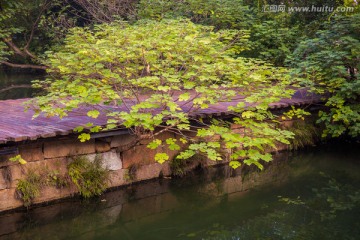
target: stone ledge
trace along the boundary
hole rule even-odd
[[[71,140],[66,140],[46,142],[44,144],[44,158],[47,159],[72,156],[88,154],[95,153],[95,143],[94,139],[92,139],[83,143],[76,139],[69,139]]]

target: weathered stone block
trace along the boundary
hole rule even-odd
[[[0,167],[8,166],[12,165],[16,165],[18,163],[9,161],[9,159],[16,156],[18,154],[10,154],[8,155],[1,155],[0,158]]]
[[[145,146],[147,145],[140,145],[138,146],[132,147],[132,148],[122,153],[123,164],[123,168],[128,168],[132,166],[145,165],[150,164],[155,162],[154,158],[155,156],[156,151],[150,149]]]
[[[2,190],[8,188],[10,184],[8,177],[8,170],[6,169],[0,169],[0,190]]]
[[[120,158],[120,154],[113,150],[113,151],[102,153],[102,157],[104,165],[104,167],[110,170],[118,170],[122,169],[122,162]]]
[[[95,153],[95,144],[93,139],[90,140],[83,143],[82,143],[76,139],[71,139],[73,140],[63,140],[47,142],[44,143],[44,158],[48,159],[51,158],[55,158],[71,156]]]
[[[45,175],[51,172],[51,171],[55,171],[59,174],[63,175],[67,173],[67,159],[65,158],[58,158],[56,159],[50,159],[42,161],[32,162],[30,162],[24,165],[20,165],[20,164],[9,166],[9,170],[11,175],[11,180],[10,187],[15,188],[17,183],[19,179],[25,179],[29,171],[33,171],[36,173],[41,174],[45,174]]]
[[[40,192],[40,196],[33,200],[35,201],[33,201],[36,205],[36,203],[40,203],[44,202],[51,201],[67,197],[71,196],[78,192],[76,188],[70,188],[68,187],[59,189],[51,186],[45,186],[47,187],[43,187]]]
[[[11,174],[11,178],[10,187],[12,188],[16,188],[16,187],[18,180],[23,179],[26,177],[26,169],[25,165],[19,165],[19,164],[17,165],[9,166],[9,169]],[[28,167],[33,164],[29,163],[28,162],[27,167]],[[36,165],[38,165],[37,163]]]
[[[137,169],[135,175],[135,180],[139,181],[142,180],[146,180],[155,178],[159,177],[161,170],[162,172],[163,167],[161,164],[157,163],[153,163],[153,164],[141,166],[138,168]]]
[[[163,176],[170,176],[172,174],[169,161],[166,162],[160,165],[162,165],[162,171],[161,169]]]
[[[96,139],[95,142],[95,149],[96,153],[100,153],[110,151],[111,147],[110,148],[110,143],[105,141],[103,141]]]
[[[136,138],[136,137],[137,136],[128,134],[126,135],[122,135],[114,136],[112,139],[111,144],[111,148],[119,148],[124,147],[132,143]]]
[[[20,200],[16,198],[15,188],[10,188],[12,189],[8,189],[0,190],[0,211],[2,211],[12,209],[19,207],[20,207],[24,204]]]
[[[117,170],[122,169],[122,162],[120,156],[121,155],[114,150],[111,151],[102,153],[94,154],[87,155],[88,160],[92,162],[96,159],[97,156],[101,158],[102,160],[102,167],[107,169],[110,170]]]
[[[109,178],[109,182],[108,187],[116,187],[126,184],[125,175],[127,171],[124,169],[119,169],[121,170],[111,171],[110,170]]]
[[[42,144],[30,144],[28,145],[24,145],[19,147],[19,154],[20,154],[22,158],[28,162],[35,161],[39,161],[44,160],[44,157],[42,149]]]
[[[169,155],[169,160],[173,159],[178,153],[180,151],[174,151],[167,149],[169,148],[158,149],[154,150],[147,148],[147,145],[138,145],[126,151],[122,152],[123,169],[124,168],[129,168],[132,166],[140,166],[147,165],[155,163],[155,157],[156,153],[161,152],[163,151]]]

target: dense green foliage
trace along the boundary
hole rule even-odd
[[[71,110],[85,104],[91,105],[102,104],[114,107],[113,111],[107,112],[99,108],[88,111],[88,117],[97,118],[103,114],[107,115],[108,123],[105,130],[113,129],[120,125],[132,129],[134,134],[140,139],[155,139],[148,146],[152,149],[166,147],[172,150],[180,150],[180,145],[190,143],[188,148],[177,157],[186,159],[198,154],[203,154],[212,160],[222,160],[221,143],[230,153],[232,167],[241,165],[236,159],[245,158],[244,162],[249,165],[254,164],[261,167],[260,160],[271,161],[271,154],[264,152],[270,148],[276,148],[276,142],[287,143],[292,136],[290,132],[277,128],[275,118],[268,109],[268,105],[284,97],[290,97],[293,91],[287,88],[290,82],[285,69],[275,68],[259,60],[233,57],[239,50],[238,46],[233,47],[230,43],[242,38],[243,32],[232,30],[214,32],[212,28],[194,24],[187,20],[164,20],[160,22],[153,21],[139,22],[134,25],[123,23],[101,24],[92,29],[82,28],[75,28],[65,41],[66,45],[61,51],[48,53],[51,77],[40,85],[50,93],[33,101],[38,106],[37,113],[46,112],[48,116],[57,115],[63,117]],[[229,127],[229,123],[210,120],[203,121],[195,116],[215,104],[223,101],[227,101],[239,93],[244,97],[245,102],[229,108],[238,116],[232,120],[248,129],[242,133],[233,132]],[[171,131],[178,134],[179,138],[162,141],[155,137],[165,131]],[[161,163],[169,159],[167,153],[158,153],[154,159]],[[88,126],[93,133],[102,129],[98,126],[94,126],[90,123],[77,129],[81,131]],[[89,133],[82,133],[79,138],[83,141],[90,139]],[[183,132],[195,132],[197,137],[187,134]],[[216,136],[220,136],[221,140],[216,140]],[[198,127],[192,126],[197,122]]]
[[[61,43],[63,37],[67,29],[76,25],[79,19],[73,16],[72,12],[67,9],[71,8],[64,1],[34,0],[36,1],[16,0],[0,1],[0,64],[10,67],[34,69],[44,70],[46,67],[40,65],[40,59],[45,50],[56,46]]]
[[[152,139],[148,147],[154,149],[184,150],[178,155],[178,159],[188,159],[197,154],[201,154],[212,160],[218,160],[224,157],[224,150],[231,158],[233,167],[241,166],[238,160],[261,167],[260,160],[269,161],[272,157],[266,152],[270,149],[276,149],[277,142],[288,143],[294,134],[278,128],[274,115],[268,109],[269,103],[291,96],[293,92],[288,85],[304,87],[317,94],[323,94],[325,103],[319,114],[318,124],[325,125],[323,135],[336,137],[346,134],[357,137],[360,133],[359,74],[359,46],[360,21],[359,4],[355,1],[326,0],[284,1],[285,11],[271,12],[265,11],[269,5],[279,5],[278,1],[218,0],[189,0],[173,1],[169,0],[109,1],[91,0],[57,1],[38,0],[34,1],[11,1],[1,2],[0,34],[0,61],[5,65],[14,66],[13,62],[20,62],[15,66],[47,69],[49,76],[47,80],[36,85],[45,89],[48,93],[34,100],[36,114],[44,112],[50,116],[66,116],[68,112],[82,105],[92,106],[87,115],[95,119],[104,114],[108,117],[108,125],[102,128],[91,123],[76,128],[82,141],[88,140],[91,132],[114,129],[121,125],[131,129],[139,140]],[[195,116],[215,104],[231,98],[240,93],[250,107],[244,105],[228,108],[236,114],[232,122],[246,127],[246,132],[236,133],[230,130],[229,123]],[[294,11],[294,8],[314,6],[352,7],[352,12]],[[165,131],[171,131],[177,134],[177,138],[162,141],[156,137]],[[170,158],[166,153],[158,153],[154,159],[162,163]],[[299,116],[306,113],[301,109],[296,109],[286,116]],[[105,111],[99,104],[113,107],[111,111]]]
[[[329,108],[324,111],[320,111],[319,121],[325,123],[326,127],[324,137],[328,134],[336,137],[348,132],[351,136],[358,136],[360,133],[360,80],[359,76],[360,62],[360,13],[346,17],[340,16],[325,24],[325,29],[317,32],[314,38],[303,40],[288,59],[289,65],[293,67],[293,76],[300,78],[302,85],[308,87],[314,92],[324,94],[328,97],[325,105]]]
[[[249,7],[243,3],[243,0],[194,0],[176,1],[146,0],[140,0],[138,13],[140,18],[151,19],[159,19],[179,17],[185,17],[191,19],[191,22],[214,26],[218,29],[246,29],[250,27],[251,21],[254,17]]]

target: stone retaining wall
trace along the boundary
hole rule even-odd
[[[152,150],[146,147],[149,141],[142,141],[139,145],[129,148],[129,144],[136,138],[129,134],[102,138],[92,139],[84,143],[79,142],[75,137],[66,137],[26,143],[18,144],[19,154],[28,162],[23,165],[8,161],[14,155],[0,156],[0,211],[3,211],[22,207],[23,203],[16,193],[16,187],[18,180],[25,178],[27,173],[32,170],[51,171],[56,171],[60,174],[66,174],[68,170],[67,167],[70,162],[72,157],[79,156],[86,156],[90,161],[94,160],[96,155],[100,156],[103,160],[103,166],[110,170],[110,180],[108,186],[110,188],[124,185],[140,181],[171,175],[171,170],[168,162],[161,164],[154,162],[154,156],[159,150]],[[78,193],[77,189],[73,184],[68,187],[60,188],[47,186],[42,188],[39,197],[35,198],[33,203],[41,203],[68,197]],[[163,140],[170,137],[177,138],[173,133],[165,132],[157,137]],[[172,159],[179,151],[164,150]],[[233,131],[242,132],[242,127],[234,124],[232,127]],[[207,165],[222,164],[227,160],[214,162],[207,160]],[[288,146],[280,145],[277,150],[284,150]]]

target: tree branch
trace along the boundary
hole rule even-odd
[[[29,64],[16,64],[8,62],[2,61],[0,61],[0,64],[4,64],[4,65],[17,68],[21,68],[26,69],[28,68],[33,69],[45,70],[49,67],[45,66]]]
[[[19,85],[12,85],[8,87],[1,89],[0,92],[1,93],[14,89],[19,88],[31,88],[31,85],[29,84],[21,84]]]
[[[46,1],[44,5],[41,8],[40,12],[37,17],[32,26],[29,38],[26,43],[25,47],[24,48],[24,52],[29,56],[32,58],[36,58],[28,49],[32,40],[34,36],[35,31],[37,28],[40,21],[42,15],[45,11],[50,5],[50,4],[51,3]]]
[[[11,39],[7,38],[3,38],[3,41],[17,54],[25,58],[28,55],[22,51],[17,47],[15,43],[13,43]]]
[[[24,48],[24,52],[31,58],[36,59],[37,57],[30,52],[27,48]]]

